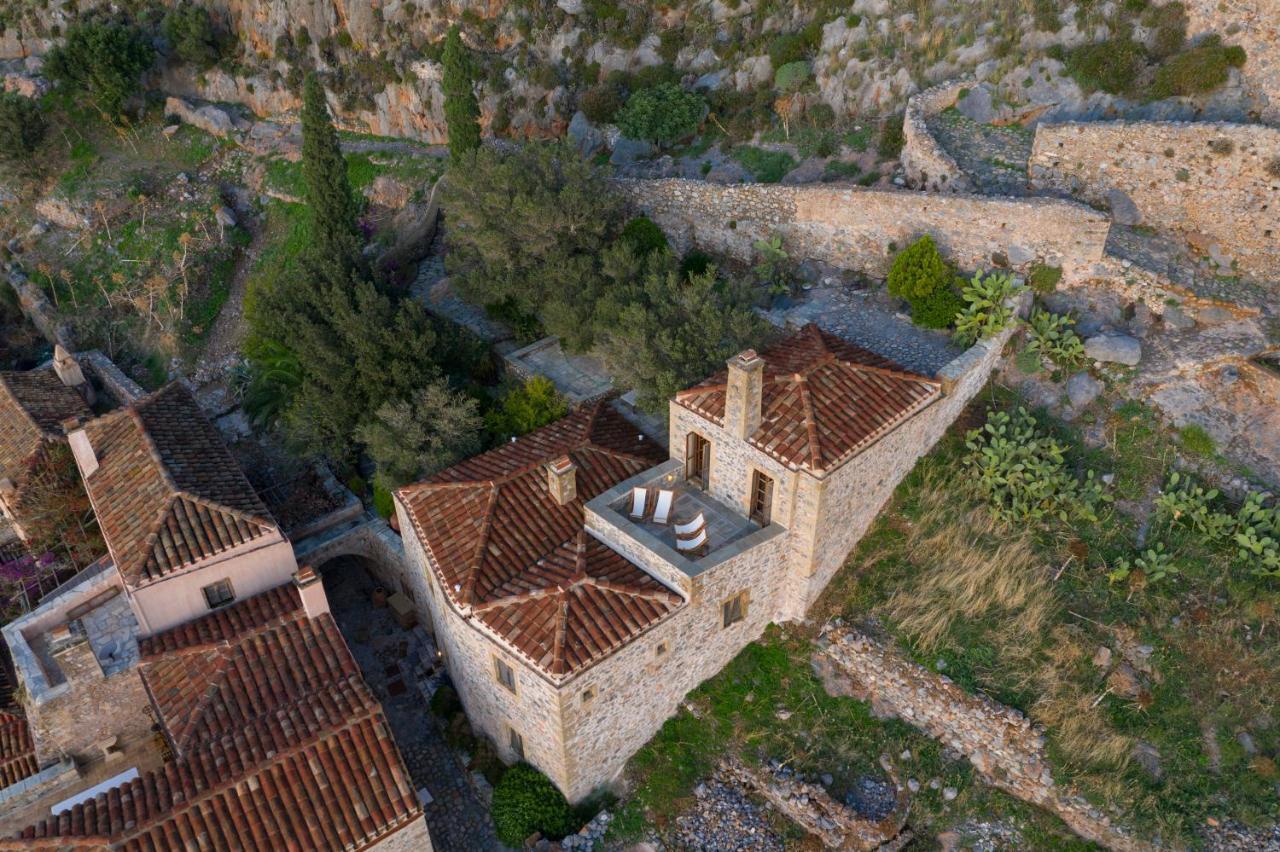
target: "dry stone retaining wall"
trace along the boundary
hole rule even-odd
[[[870,701],[878,713],[899,717],[966,756],[985,780],[1019,798],[1050,810],[1081,836],[1115,850],[1127,852],[1154,848],[1110,823],[1110,819],[1081,798],[1055,785],[1045,753],[1043,734],[1024,715],[985,696],[971,694],[947,679],[903,658],[853,630],[840,627],[825,633],[814,663],[829,691]]]
[[[1015,270],[1025,270],[1039,262],[1062,267],[1067,284],[1089,277],[1093,265],[1102,259],[1110,225],[1106,216],[1084,205],[1058,199],[1040,198],[1021,199],[808,185],[794,186],[751,184],[725,186],[687,179],[617,180],[632,206],[652,218],[667,234],[673,245],[681,252],[693,246],[748,262],[755,260],[754,241],[781,233],[787,252],[796,260],[813,260],[878,276],[886,275],[894,252],[924,233],[931,234],[951,261],[966,269],[988,269],[999,259],[1006,259]]]
[[[903,128],[905,141],[900,157],[909,187],[935,192],[972,192],[974,188],[970,179],[932,134],[927,125],[927,118],[955,105],[966,85],[973,85],[962,81],[949,81],[921,92],[908,99]]]
[[[1143,224],[1183,236],[1202,252],[1227,265],[1234,259],[1240,272],[1253,276],[1271,276],[1280,264],[1280,129],[1257,125],[1167,122],[1109,122],[1041,124],[1037,129],[1029,166],[1031,185],[1037,189],[1071,193],[1095,203],[1107,203],[1114,208],[1121,192],[1136,208]]]

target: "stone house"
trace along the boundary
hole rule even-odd
[[[1004,340],[980,343],[932,378],[907,372],[891,362],[809,325],[759,354],[747,351],[730,360],[725,371],[677,395],[670,403],[669,458],[603,401],[578,409],[568,417],[396,493],[396,504],[410,569],[406,582],[423,620],[431,625],[474,729],[492,738],[505,760],[526,759],[541,769],[575,802],[616,777],[632,754],[648,741],[688,692],[723,667],[771,622],[801,618],[916,460],[930,449],[985,380]],[[635,487],[673,490],[675,522],[703,516],[710,540],[704,553],[679,553],[672,527],[630,515]]]
[[[310,568],[298,568],[289,542],[184,386],[174,383],[96,419],[73,425],[66,435],[109,552],[44,599],[38,608],[2,628],[24,700],[0,745],[0,766],[8,767],[0,795],[0,848],[246,848],[431,849],[422,811],[380,705],[364,682],[329,610],[322,584]]]

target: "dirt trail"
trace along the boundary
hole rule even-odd
[[[238,357],[247,329],[247,321],[243,311],[247,285],[247,278],[255,266],[265,239],[265,227],[245,210],[235,210],[242,227],[251,230],[251,240],[243,252],[230,285],[228,296],[212,327],[206,340],[205,348],[196,370],[197,381],[202,384],[221,377],[234,363]]]

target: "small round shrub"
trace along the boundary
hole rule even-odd
[[[773,69],[779,69],[790,63],[806,60],[810,54],[810,47],[806,43],[804,35],[800,33],[787,33],[778,36],[771,41],[768,51]]]
[[[1145,51],[1141,45],[1129,39],[1116,38],[1097,43],[1082,45],[1070,51],[1066,59],[1067,70],[1086,92],[1102,91],[1112,94],[1122,94],[1129,91],[1146,66]]]
[[[545,775],[527,764],[517,764],[506,771],[494,789],[491,807],[491,813],[498,838],[508,846],[520,848],[526,838],[537,832],[551,839],[559,839],[573,831],[575,822],[572,810],[564,796]]]
[[[1038,265],[1029,272],[1028,283],[1034,292],[1041,294],[1047,294],[1055,291],[1058,284],[1061,280],[1063,272],[1061,267],[1055,266]]]
[[[812,73],[810,63],[804,60],[798,60],[786,64],[776,69],[774,81],[775,89],[783,93],[797,91],[810,79]]]
[[[623,94],[619,86],[610,82],[603,82],[588,89],[579,96],[578,107],[593,124],[604,124],[611,123],[624,101]]]
[[[647,255],[668,248],[668,241],[663,231],[652,220],[645,216],[639,216],[630,220],[624,227],[621,233],[621,239],[628,243],[637,255]]]
[[[927,299],[942,290],[948,289],[954,276],[954,271],[941,255],[932,237],[926,234],[915,241],[895,256],[887,279],[888,291],[893,295],[912,303]]]
[[[26,159],[31,156],[43,140],[47,129],[47,123],[45,117],[34,100],[12,92],[0,92],[0,158],[16,160]]]
[[[1206,93],[1217,89],[1227,81],[1230,67],[1238,67],[1244,62],[1243,49],[1235,47],[1225,49],[1216,38],[1210,38],[1200,45],[1170,57],[1157,69],[1151,88],[1151,96],[1156,99],[1177,96],[1186,96]]]
[[[616,122],[625,135],[631,138],[647,140],[660,145],[668,145],[692,135],[697,129],[703,115],[705,103],[701,96],[684,90],[674,83],[663,83],[635,92],[616,115]]]
[[[924,328],[943,329],[951,327],[963,306],[961,299],[952,288],[948,286],[937,290],[928,296],[910,301],[912,322]]]

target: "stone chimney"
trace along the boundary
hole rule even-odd
[[[65,386],[79,389],[87,383],[79,362],[74,355],[60,344],[55,344],[53,356],[53,368],[58,377]]]
[[[762,419],[762,397],[764,361],[753,349],[747,349],[727,361],[728,368],[724,426],[733,436],[744,440],[754,433]]]
[[[309,618],[313,619],[325,613],[331,612],[321,579],[309,565],[304,565],[293,575],[293,581],[299,592],[304,611]]]
[[[558,504],[563,506],[574,501],[577,497],[576,484],[576,474],[577,466],[568,455],[563,455],[551,461],[547,466],[548,487],[551,497]]]
[[[83,420],[79,417],[66,418],[62,423],[63,430],[67,435],[69,444],[81,473],[82,477],[87,478],[97,470],[99,464],[94,450],[83,427]]]

